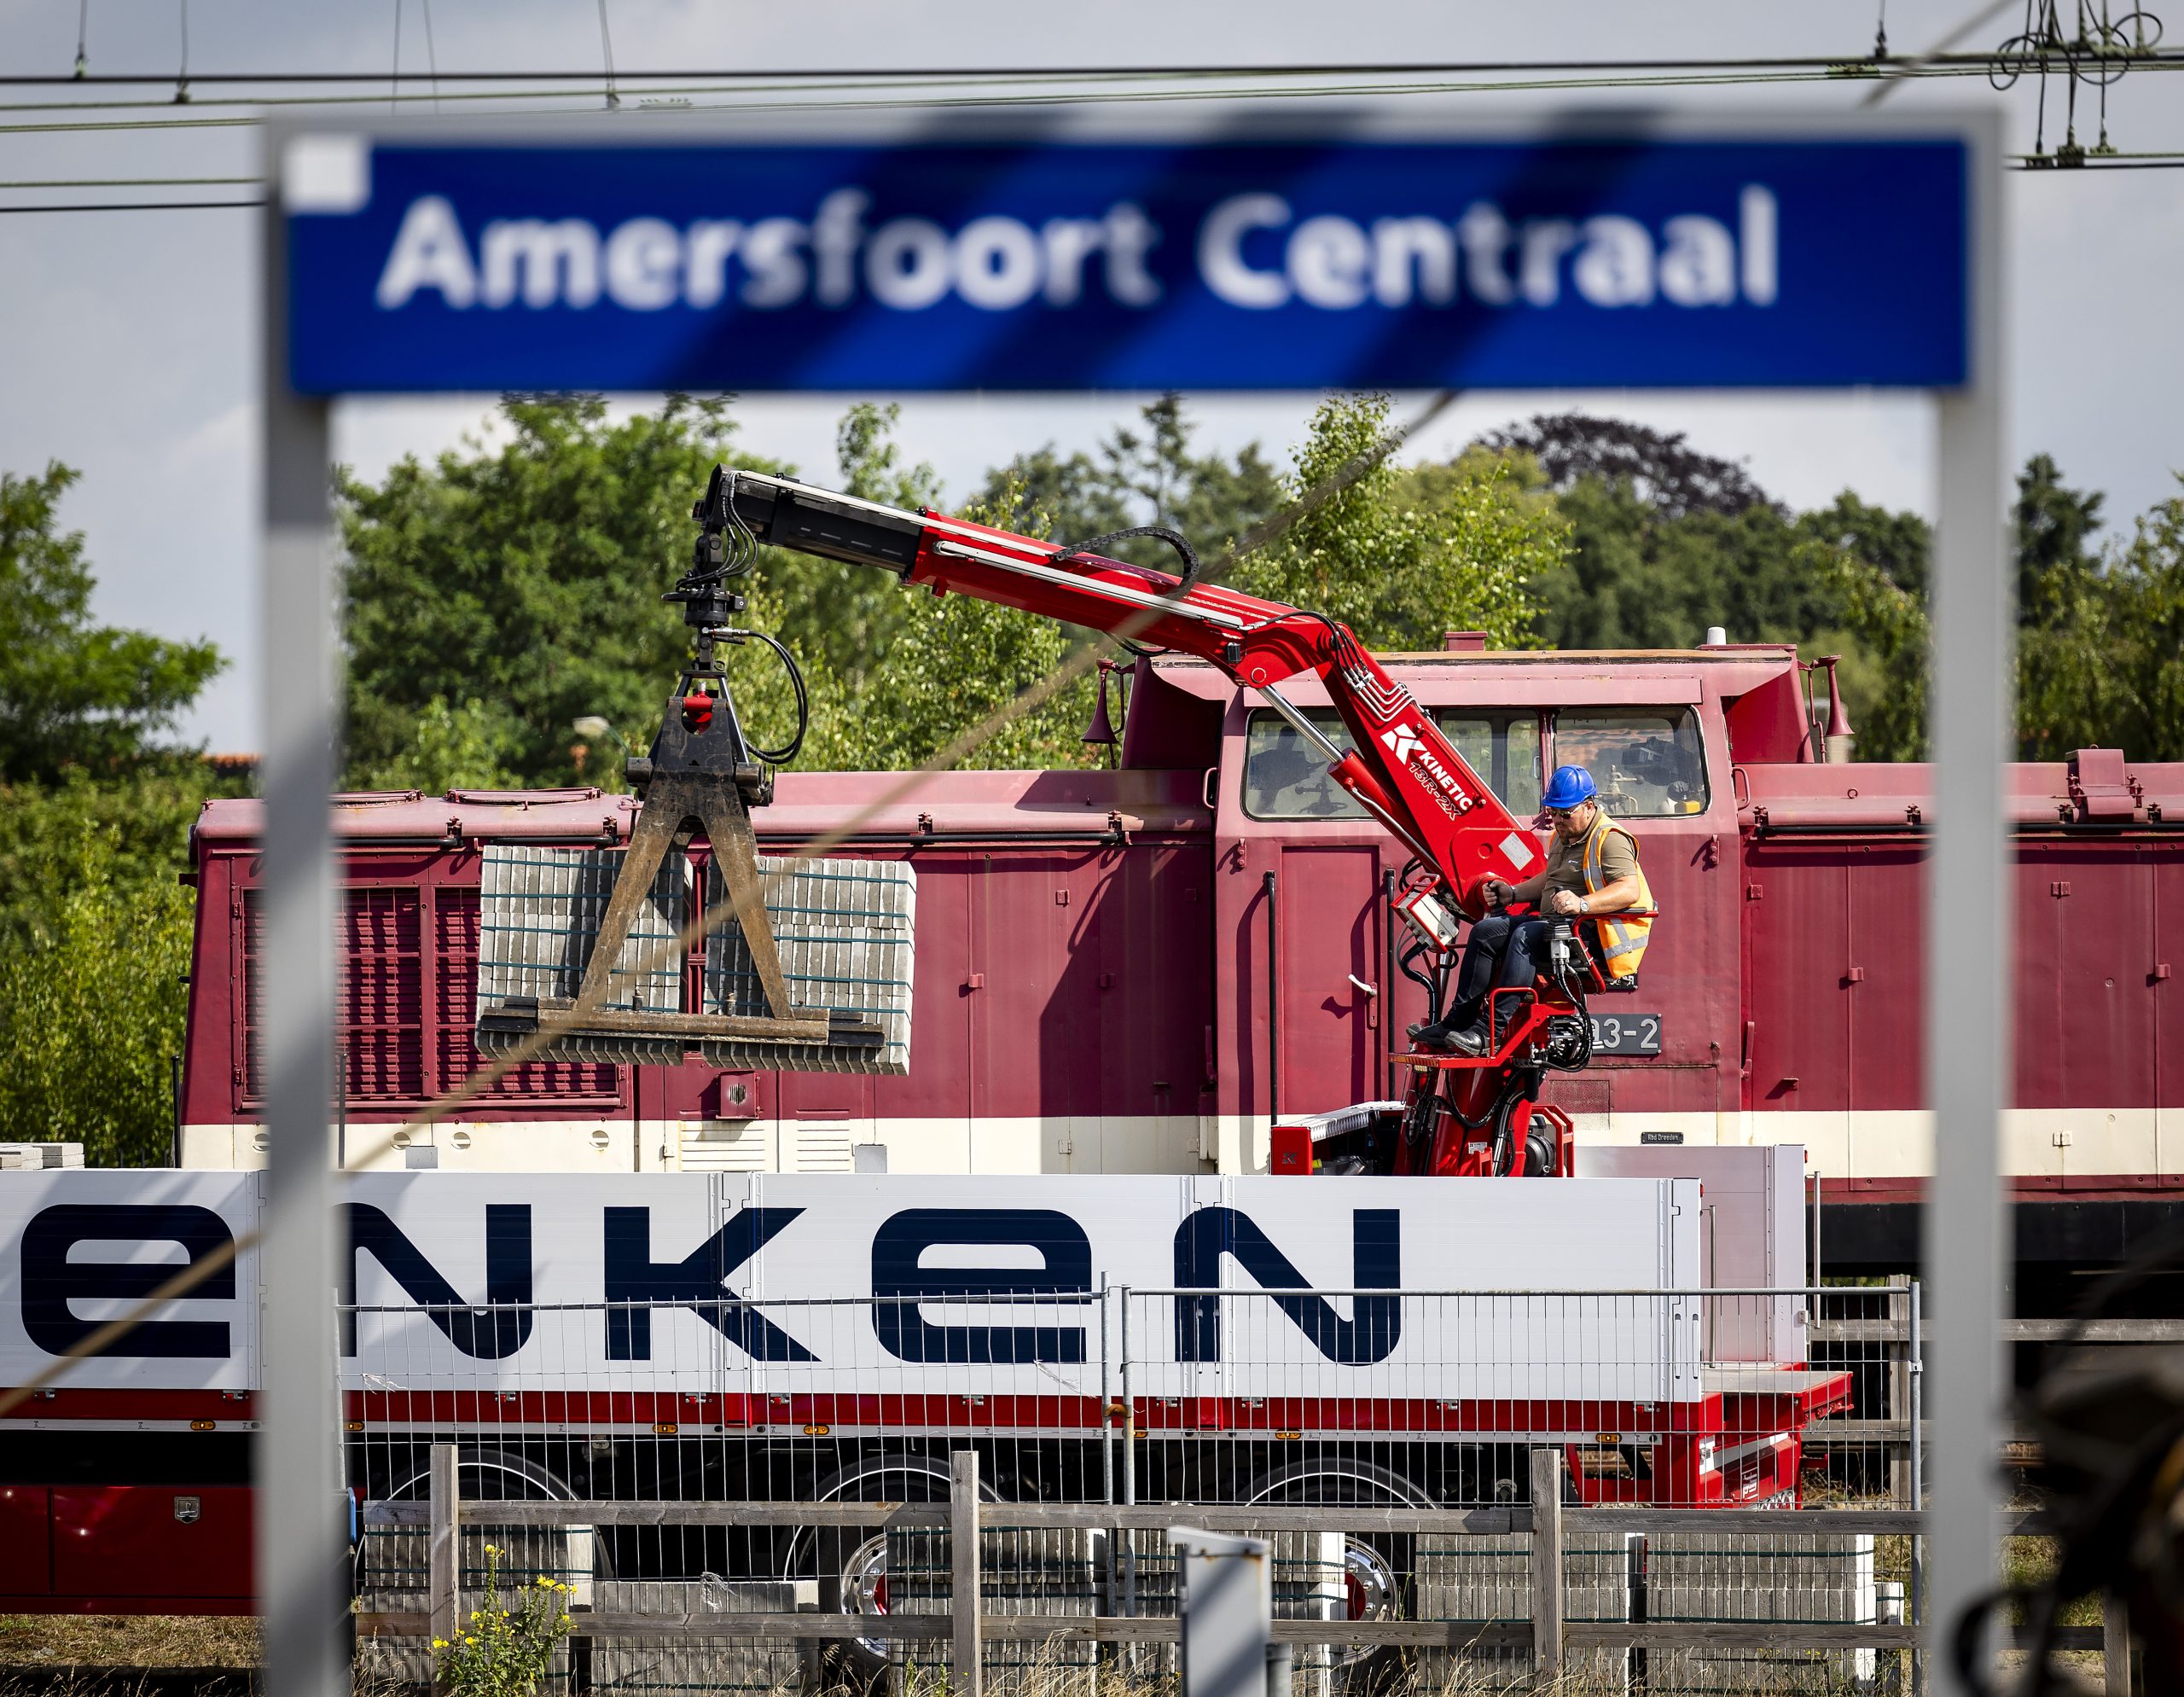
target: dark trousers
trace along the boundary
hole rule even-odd
[[[1459,1030],[1478,1020],[1490,989],[1531,986],[1550,943],[1550,923],[1546,918],[1492,914],[1480,920],[1471,928],[1458,975],[1456,997],[1449,1010],[1449,1020]]]

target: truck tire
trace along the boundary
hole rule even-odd
[[[1424,1508],[1435,1506],[1427,1494],[1394,1472],[1373,1463],[1338,1457],[1292,1462],[1259,1477],[1244,1494],[1247,1504],[1405,1507]],[[1344,1589],[1351,1620],[1407,1618],[1414,1600],[1415,1537],[1410,1534],[1349,1534],[1343,1540]],[[1388,1697],[1407,1688],[1410,1676],[1410,1653],[1399,1648],[1346,1649],[1338,1646],[1333,1652],[1326,1685],[1332,1697]]]
[[[793,1540],[785,1555],[787,1578],[802,1578],[807,1565],[816,1572],[821,1613],[883,1614],[889,1611],[886,1531],[876,1522],[871,1526],[823,1527]],[[878,1454],[850,1464],[819,1482],[814,1495],[816,1501],[947,1502],[951,1481],[946,1459],[914,1451]],[[834,1642],[824,1651],[824,1684],[853,1693],[884,1694],[892,1683],[891,1644],[883,1639],[857,1639]],[[996,1500],[990,1485],[981,1491],[985,1500]]]
[[[577,1601],[590,1606],[592,1578],[607,1571],[607,1546],[590,1527],[487,1529],[466,1526],[458,1531],[458,1561],[466,1577],[481,1574],[486,1564],[485,1545],[495,1545],[504,1589],[520,1589],[543,1574],[578,1586]],[[368,1533],[358,1541],[353,1578],[355,1593],[366,1608],[400,1612],[428,1608],[424,1578],[428,1564],[427,1532],[405,1530]],[[578,1494],[549,1471],[527,1458],[464,1444],[459,1454],[456,1480],[465,1502],[573,1500]],[[396,1681],[430,1681],[430,1653],[390,1641],[371,1652],[372,1671]],[[398,1454],[379,1495],[390,1501],[412,1501],[429,1496],[430,1477],[420,1451],[414,1467],[402,1465]]]

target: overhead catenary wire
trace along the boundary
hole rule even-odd
[[[1860,104],[1870,108],[1886,98],[1903,81],[1922,74],[1926,65],[1951,57],[1951,51],[1960,41],[2013,3],[2013,0],[1989,0],[1988,3],[1961,21],[1925,53],[1888,70],[1885,80],[1872,90]]]
[[[0,216],[41,213],[82,213],[113,212],[189,211],[262,208],[267,204],[263,199],[216,201],[160,201],[82,203],[0,206]]]
[[[263,187],[265,180],[257,174],[244,176],[207,176],[160,177],[58,178],[0,180],[0,189],[26,189],[106,187],[138,188],[163,187],[241,186]]]
[[[2053,156],[2022,156],[2008,168],[2012,172],[2064,177],[2076,174],[2131,170],[2184,169],[2184,154],[2094,158],[2070,164],[2059,164]],[[38,213],[89,213],[113,212],[224,210],[261,208],[267,203],[261,200],[71,203],[46,205],[0,206],[0,216]],[[0,183],[0,189],[26,186],[44,186]],[[125,183],[109,186],[134,186]]]
[[[915,110],[944,105],[954,110],[1194,102],[1407,97],[1439,95],[1745,87],[1835,82],[1879,74],[1863,61],[1821,70],[1643,76],[1387,83],[1284,84],[1273,86],[1055,88],[985,92],[981,78],[958,74],[928,85],[892,81],[835,85],[860,91],[864,97],[812,98],[812,85],[787,83],[773,88],[743,87],[736,102],[710,104],[639,102],[639,109],[657,119],[719,109],[766,113]],[[38,133],[164,128],[195,125],[258,125],[260,117],[218,119],[117,119],[0,125],[0,133]],[[587,97],[585,90],[533,88],[516,90],[462,90],[400,96],[401,101],[569,101]],[[212,104],[253,108],[357,105],[380,98],[375,95],[230,96]],[[0,113],[133,110],[154,102],[119,100],[113,102],[0,102]],[[1984,59],[1975,64],[1925,66],[1890,75],[1922,80],[1986,75]],[[2135,67],[2145,71],[2184,69],[2184,51],[2139,61]],[[654,94],[727,94],[730,90],[694,84]],[[923,87],[971,88],[973,92],[943,95],[907,92]],[[748,96],[762,92],[792,96],[751,105]],[[555,116],[568,108],[539,107],[531,115]],[[1074,74],[1060,81],[1086,80]]]
[[[1220,62],[886,67],[682,67],[650,70],[617,69],[618,84],[686,80],[740,81],[776,78],[810,81],[845,78],[930,79],[971,76],[1014,79],[1059,76],[1113,81],[1141,77],[1234,78],[1273,76],[1443,75],[1554,73],[1642,73],[1681,70],[1769,70],[1872,65],[1870,55],[1855,53],[1759,56],[1687,55],[1652,58]],[[199,72],[197,83],[378,83],[378,72],[330,70],[270,71]],[[444,73],[450,81],[563,81],[597,86],[596,68],[565,70],[472,70]],[[1988,53],[1954,54],[1944,44],[1920,56],[1919,61],[1984,71],[1993,56]],[[0,86],[71,83],[68,75],[0,73]],[[88,79],[96,84],[162,83],[169,79],[160,73],[106,73]],[[1952,42],[2014,0],[1998,0],[1951,33]],[[403,73],[405,80],[427,80],[429,72]],[[2147,49],[2146,58],[2178,50]]]

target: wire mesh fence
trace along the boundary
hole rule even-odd
[[[1298,1695],[1532,1678],[1539,1552],[1531,1518],[1536,1456],[1552,1455],[1560,1506],[1580,1516],[1554,1555],[1575,1677],[1649,1690],[1874,1688],[1901,1661],[1895,1648],[1770,1644],[1795,1626],[1873,1627],[1912,1573],[1908,1537],[1798,1526],[1739,1510],[1914,1506],[1913,1289],[1455,1293],[1185,1288],[1025,1294],[1022,1272],[979,1287],[956,1271],[939,1294],[835,1300],[727,1296],[716,1279],[677,1299],[607,1305],[351,1305],[341,1311],[349,1478],[372,1504],[357,1562],[360,1607],[385,1624],[369,1652],[383,1673],[415,1681],[429,1671],[416,1622],[429,1612],[424,1505],[434,1443],[452,1444],[464,1516],[456,1560],[468,1609],[494,1544],[503,1571],[568,1583],[580,1630],[557,1675],[568,1690],[739,1691],[944,1674],[957,1603],[948,1505],[953,1456],[975,1452],[987,1508],[979,1532],[981,1612],[1015,1623],[981,1658],[997,1684],[1170,1677],[1177,1570],[1162,1527],[1208,1509],[1271,1543],[1277,1618],[1353,1631],[1357,1641],[1298,1646]],[[1586,1635],[1629,1622],[1734,1628],[1712,1647],[1593,1646]],[[1702,1524],[1625,1531],[1664,1510],[1708,1510]],[[1142,1624],[1141,1642],[1106,1642],[1117,1621]]]

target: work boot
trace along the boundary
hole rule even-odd
[[[1457,1052],[1474,1056],[1487,1054],[1490,1042],[1484,1023],[1475,1015],[1470,1022],[1460,1026],[1453,1015],[1436,1022],[1414,1024],[1408,1029],[1414,1043],[1420,1049]]]

